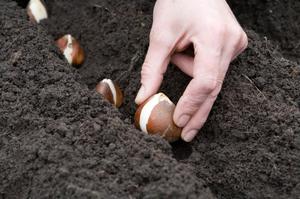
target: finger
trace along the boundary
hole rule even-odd
[[[182,131],[182,139],[188,142],[192,141],[202,127],[206,121],[208,117],[212,107],[222,87],[222,83],[226,75],[227,70],[231,59],[228,53],[229,52],[223,52],[223,57],[220,62],[218,82],[219,82],[216,87],[212,92],[207,95],[207,97],[196,112],[188,122],[185,126]]]
[[[184,127],[187,123],[198,110],[202,104],[207,98],[218,86],[218,85],[222,84],[222,80],[219,76],[220,64],[222,55],[221,54],[221,49],[209,50],[209,48],[203,48],[207,50],[199,49],[195,51],[194,67],[193,74],[194,77],[189,84],[186,89],[179,101],[175,109],[174,116],[174,122],[180,127]]]
[[[182,53],[177,53],[171,56],[171,62],[177,66],[183,72],[191,77],[193,77],[193,70],[194,58],[188,55],[186,55]]]
[[[141,87],[139,91],[135,100],[136,104],[140,104],[144,101],[151,96],[156,93],[160,86],[163,79],[164,74],[170,61],[170,57],[173,47],[169,41],[168,43],[168,39],[159,39],[153,38],[155,39],[150,39],[150,42],[147,54],[144,63],[142,67],[141,76]]]
[[[221,87],[220,85],[219,88],[216,89],[215,94],[213,92],[212,94],[208,96],[204,103],[200,106],[199,110],[195,113],[183,129],[182,132],[181,136],[184,141],[188,142],[192,141],[202,127],[206,121],[210,112],[211,109],[217,97],[217,93],[220,91]]]

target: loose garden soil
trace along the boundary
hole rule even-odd
[[[249,48],[231,64],[222,90],[204,127],[192,143],[176,142],[171,145],[157,136],[149,136],[135,129],[133,122],[133,116],[136,109],[134,99],[139,87],[141,66],[148,44],[148,36],[151,26],[154,1],[144,0],[89,0],[85,1],[73,0],[50,0],[46,2],[50,18],[37,25],[29,23],[25,8],[28,1],[0,0],[0,180],[0,199],[13,198],[217,198],[299,198],[300,194],[300,45],[300,2],[294,0],[272,1],[267,0],[233,1],[229,2],[249,37]],[[68,32],[79,40],[86,53],[86,60],[81,68],[77,69],[70,66],[54,44],[54,40]],[[119,110],[115,108],[94,91],[95,86],[102,78],[111,78],[119,83],[125,95],[125,102]],[[178,100],[190,79],[174,66],[170,65],[161,88],[174,102]]]

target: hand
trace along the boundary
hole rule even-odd
[[[170,60],[185,73],[193,78],[190,82],[177,104],[173,117],[174,121],[179,127],[183,127],[182,136],[183,140],[188,142],[192,140],[206,121],[215,100],[221,89],[230,62],[247,47],[247,36],[240,26],[231,10],[225,0],[157,0],[154,10],[152,27],[150,35],[150,39],[149,48],[141,72],[141,87],[136,98],[136,103],[139,104],[157,92],[160,86]],[[183,53],[191,44],[194,48],[194,57]]]

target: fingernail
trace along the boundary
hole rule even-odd
[[[193,130],[183,133],[182,134],[182,139],[186,142],[191,142],[198,132],[198,130]]]
[[[138,92],[138,93],[135,99],[135,103],[138,104],[142,103],[142,100],[145,93],[145,89],[143,85],[142,85]]]
[[[190,116],[185,114],[183,115],[179,118],[177,126],[178,125],[180,127],[184,127],[190,119]]]

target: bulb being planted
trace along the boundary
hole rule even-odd
[[[123,99],[123,94],[121,90],[117,84],[111,80],[109,79],[103,79],[102,81],[98,83],[96,87],[96,91],[99,93],[111,103],[115,105],[116,107],[120,107],[122,105]]]
[[[83,63],[84,59],[84,52],[79,43],[76,39],[69,34],[66,35],[56,40],[56,44],[62,53],[63,53],[69,64],[76,66],[80,65]]]
[[[144,132],[150,134],[157,134],[161,136],[170,142],[174,142],[180,138],[182,129],[175,125],[173,121],[173,115],[175,108],[174,104],[167,96],[162,93],[158,93],[147,100],[139,106],[135,114],[135,126],[140,129]]]
[[[27,13],[29,17],[30,21],[37,23],[39,23],[41,20],[49,18],[48,17],[48,16],[44,1],[42,0],[30,0],[27,7]]]

